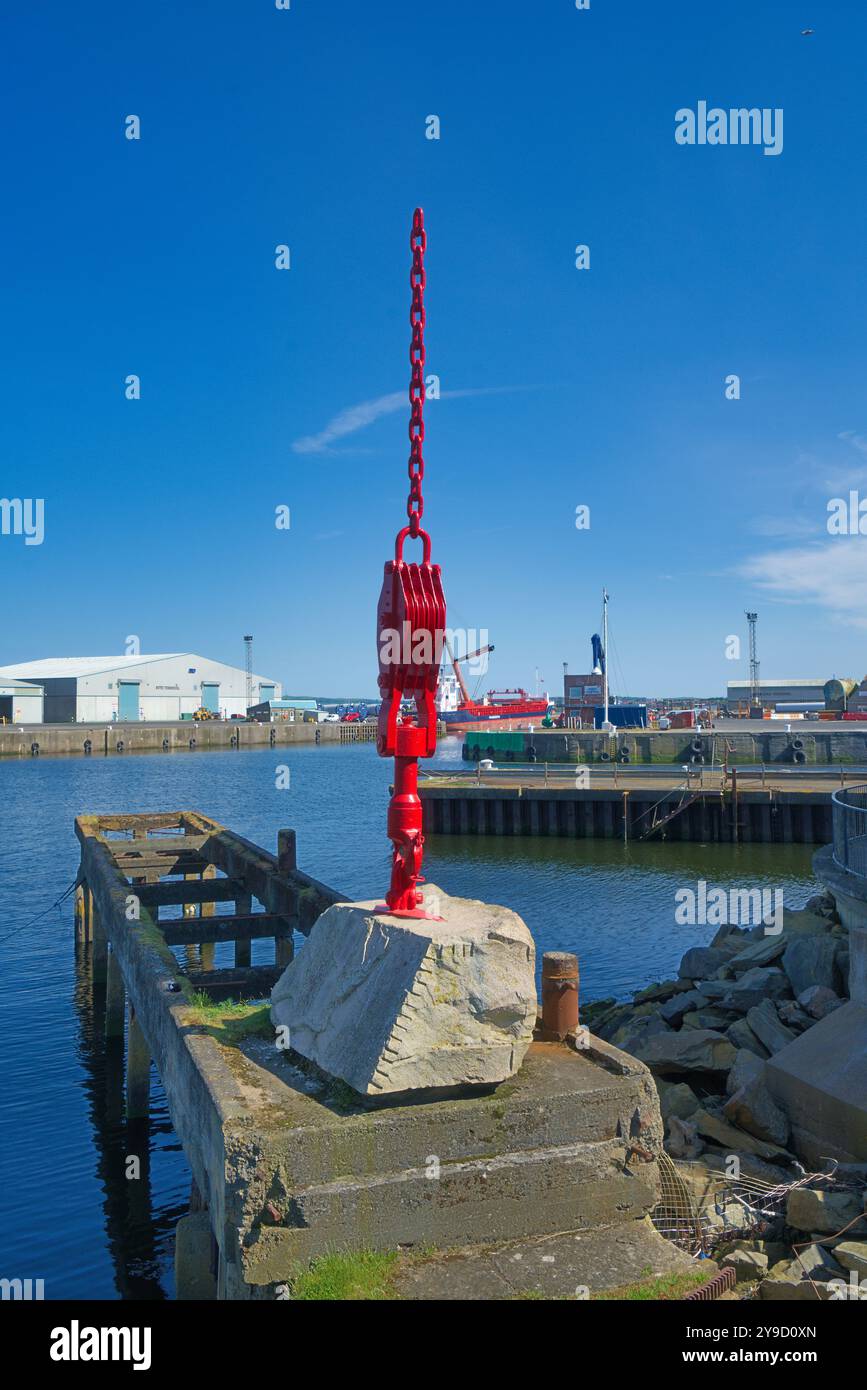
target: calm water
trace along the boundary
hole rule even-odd
[[[3,1007],[0,1047],[0,1277],[44,1278],[46,1297],[172,1297],[172,1235],[175,1222],[187,1209],[190,1177],[158,1081],[154,1078],[150,1119],[130,1125],[105,1105],[118,1060],[90,1024],[86,980],[76,974],[71,901],[21,930],[74,880],[79,858],[72,825],[76,813],[198,809],[272,850],[280,826],[296,827],[300,867],[354,899],[382,895],[390,873],[384,818],[392,767],[368,745],[356,746],[81,759],[0,760],[0,939],[0,959]],[[714,928],[674,926],[674,891],[701,878],[719,884],[784,887],[786,905],[800,906],[813,890],[809,848],[772,846],[624,845],[610,842],[433,837],[427,841],[427,878],[451,893],[507,904],[525,918],[541,950],[566,948],[580,955],[582,998],[621,995],[672,972],[687,946],[709,940]],[[146,1154],[146,1181],[128,1182],[123,1173],[127,1153]],[[438,762],[460,761],[460,743],[452,738],[441,747]],[[291,786],[275,789],[276,764],[290,767]]]

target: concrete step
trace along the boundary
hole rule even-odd
[[[498,1246],[470,1248],[404,1266],[394,1284],[401,1298],[421,1300],[497,1300],[535,1293],[547,1297],[586,1297],[657,1276],[683,1273],[698,1267],[695,1261],[658,1235],[648,1219],[582,1231],[506,1243]],[[716,1272],[716,1266],[703,1261],[701,1267]]]

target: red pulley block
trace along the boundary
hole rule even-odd
[[[430,564],[430,535],[419,526],[424,507],[421,486],[425,466],[422,458],[424,386],[418,363],[424,363],[424,252],[426,244],[422,211],[416,208],[411,235],[413,296],[411,313],[413,374],[410,385],[411,416],[409,473],[411,484],[407,512],[410,522],[397,535],[394,560],[386,563],[377,613],[380,707],[377,744],[378,754],[395,758],[394,792],[388,809],[388,834],[393,846],[391,884],[383,908],[396,916],[430,917],[420,906],[424,897],[418,889],[423,854],[422,808],[417,789],[418,757],[430,757],[436,750],[436,714],[435,699],[445,628],[446,608],[439,566]],[[407,536],[423,540],[422,562],[403,561],[403,547]],[[415,701],[415,717],[400,714],[403,700]]]

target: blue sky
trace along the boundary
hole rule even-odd
[[[375,691],[375,604],[406,502],[407,410],[365,409],[408,386],[408,232],[413,205],[424,205],[428,231],[427,370],[440,376],[444,397],[427,405],[425,516],[443,572],[451,627],[486,630],[497,649],[488,674],[495,685],[559,685],[563,661],[585,670],[606,583],[621,674],[632,693],[710,693],[747,674],[744,608],[757,608],[763,677],[866,673],[867,538],[827,535],[827,500],[867,486],[867,348],[864,263],[867,9],[853,0],[740,0],[722,7],[609,0],[437,4],[294,0],[288,12],[265,0],[76,7],[50,0],[5,18],[2,42],[11,73],[0,96],[5,174],[2,271],[6,349],[2,496],[45,499],[44,544],[0,535],[4,611],[0,662],[121,651],[130,633],[149,651],[188,650],[243,664],[242,634],[255,633],[256,667],[296,692]],[[784,109],[784,150],[677,145],[674,112],[698,104]],[[358,405],[373,421],[342,434],[330,424]],[[725,660],[728,634],[742,634],[743,661]],[[274,248],[291,246],[291,271],[275,269]],[[591,246],[590,270],[575,269],[576,244]],[[125,400],[124,380],[140,375],[141,400]],[[590,530],[574,528],[576,505],[590,505]],[[124,138],[127,115],[141,117],[141,140]],[[289,532],[273,525],[278,504],[292,508]],[[724,398],[728,374],[741,377],[741,399]],[[441,139],[424,138],[428,115],[440,116]]]

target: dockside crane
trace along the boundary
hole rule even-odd
[[[471,704],[472,700],[461,670],[461,662],[466,662],[493,651],[495,649],[493,644],[488,644],[471,653],[465,655],[459,659],[454,656],[448,637],[444,637],[445,645],[454,670],[456,680],[464,703]]]

